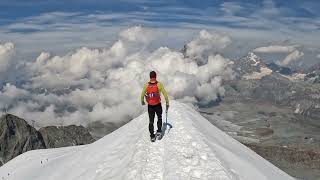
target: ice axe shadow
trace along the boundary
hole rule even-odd
[[[162,130],[161,135],[161,140],[165,134],[165,132],[167,129],[168,126],[169,128],[167,134],[171,131],[170,130],[173,126],[169,123],[168,122],[168,108],[166,111],[166,116],[165,123],[164,121],[161,129]]]
[[[166,129],[167,131],[167,127],[169,127],[168,130],[167,135],[170,131],[170,130],[173,126],[169,123],[164,122],[162,126],[162,134],[161,132],[162,138],[165,134]]]

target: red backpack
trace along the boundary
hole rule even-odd
[[[153,83],[149,82],[147,88],[146,87],[146,92],[145,94],[146,100],[149,105],[156,105],[160,103],[161,101],[161,99],[157,84],[158,83],[157,81]]]

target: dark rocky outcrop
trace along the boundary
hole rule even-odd
[[[55,127],[51,126],[42,128],[38,131],[26,122],[25,120],[18,117],[10,114],[6,114],[1,117],[0,120],[0,166],[4,164],[15,157],[21,154],[30,150],[50,148],[55,148],[68,146],[81,145],[85,144],[92,143],[94,140],[90,134],[87,129],[81,126],[74,126],[74,125],[62,127]]]
[[[312,67],[307,70],[307,73],[304,80],[312,83],[316,84],[320,83],[320,63],[313,65]]]
[[[53,148],[71,146],[88,144],[93,142],[94,140],[90,134],[87,130],[87,129],[82,126],[79,126],[71,125],[69,126],[61,127],[51,126],[45,127],[40,129],[39,131],[41,134],[43,138],[46,148]]]
[[[0,153],[1,163],[3,164],[7,162],[17,156],[27,151],[35,149],[41,149],[45,148],[45,144],[41,134],[37,130],[31,126],[24,120],[20,118],[13,115],[8,114],[0,117]]]

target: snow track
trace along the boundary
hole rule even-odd
[[[225,168],[219,160],[212,152],[208,146],[203,140],[205,137],[189,124],[191,120],[174,110],[170,111],[170,119],[175,120],[171,123],[174,128],[168,133],[166,133],[162,140],[151,143],[147,133],[143,133],[142,138],[137,143],[137,151],[134,155],[129,165],[129,170],[126,179],[137,179],[146,180],[150,179],[159,180],[165,179],[170,180],[175,180],[182,179],[180,180],[197,179],[213,179],[222,180],[235,179],[230,171]],[[184,123],[183,119],[187,120]]]
[[[213,126],[208,122],[189,106],[178,102],[172,102],[170,107],[168,121],[173,127],[168,134],[168,129],[162,139],[153,143],[149,140],[148,125],[148,118],[146,113],[133,120],[129,123],[96,142],[89,145],[84,146],[44,150],[30,151],[14,159],[0,168],[0,179],[7,180],[54,180],[58,179],[71,180],[102,180],[117,179],[140,180],[224,180],[232,180],[257,179],[261,180],[274,179],[284,180],[292,178],[257,155],[253,152]]]

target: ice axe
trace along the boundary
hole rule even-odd
[[[172,125],[167,122],[168,114],[168,107],[166,110],[166,126],[169,126],[168,132],[169,134],[169,132],[172,127]]]

